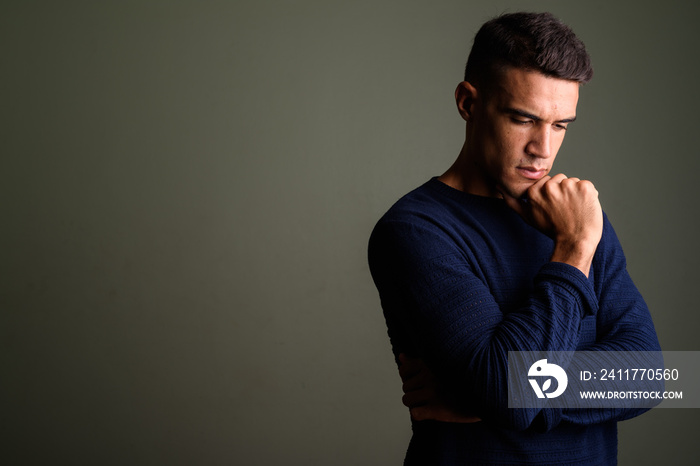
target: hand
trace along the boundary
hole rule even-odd
[[[602,209],[598,197],[598,192],[590,181],[567,177],[563,174],[558,174],[553,177],[546,176],[539,180],[527,190],[527,201],[516,199],[506,193],[502,193],[506,202],[531,225],[554,239],[555,245],[551,261],[564,262],[579,268],[587,277],[589,272],[593,256],[602,235],[603,221]]]
[[[408,407],[413,420],[435,420],[444,422],[469,423],[481,421],[478,417],[460,413],[448,406],[439,396],[439,389],[436,378],[432,372],[421,359],[408,358],[403,352],[399,357],[399,371],[403,384],[404,395],[402,399],[404,405]]]

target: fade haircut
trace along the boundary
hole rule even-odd
[[[478,87],[480,85],[487,90],[496,83],[502,71],[507,67],[512,67],[539,72],[547,76],[573,81],[584,84],[590,81],[593,75],[593,71],[588,54],[583,43],[568,26],[549,13],[533,13],[519,12],[499,16],[485,23],[476,34],[466,66],[464,80]]]

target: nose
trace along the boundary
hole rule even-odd
[[[547,124],[538,125],[534,128],[525,151],[530,155],[542,158],[548,158],[552,156],[552,144],[551,146],[552,139],[551,130],[552,132],[551,126]]]

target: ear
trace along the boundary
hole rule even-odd
[[[472,114],[474,104],[477,98],[477,90],[470,82],[464,81],[459,83],[455,91],[455,98],[458,110],[460,114],[465,121],[469,121]]]

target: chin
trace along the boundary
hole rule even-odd
[[[518,199],[526,197],[526,192],[534,183],[529,183],[521,184],[514,185],[503,185],[501,190],[510,196]]]

